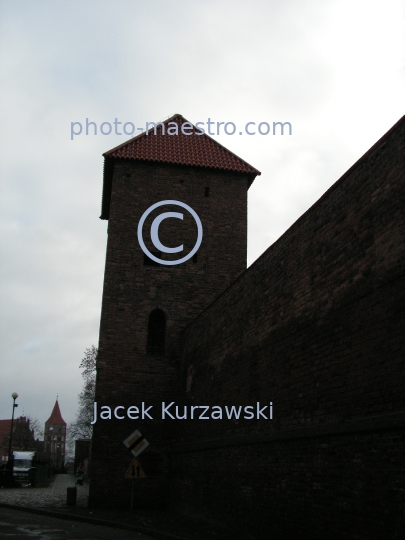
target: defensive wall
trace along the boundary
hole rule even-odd
[[[180,507],[234,524],[246,538],[281,539],[400,538],[403,533],[401,502],[404,496],[404,390],[405,222],[405,116],[330,188],[297,222],[185,329],[182,335],[183,382],[189,405],[237,406],[273,403],[273,420],[175,420],[184,424],[183,440],[171,445],[169,452],[170,476],[170,500]]]

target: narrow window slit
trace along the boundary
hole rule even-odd
[[[150,313],[148,323],[147,348],[147,355],[164,355],[165,345],[165,335],[166,319],[165,315],[163,311],[159,309],[156,309]]]
[[[144,263],[143,261],[144,266],[149,266],[158,267],[162,266],[161,264],[151,259],[145,254],[144,255]],[[161,259],[161,252],[151,252],[155,257]]]

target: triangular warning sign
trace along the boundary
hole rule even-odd
[[[124,477],[126,479],[132,479],[145,478],[146,476],[143,470],[136,459],[134,459],[131,464],[126,473]]]

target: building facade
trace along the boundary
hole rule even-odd
[[[35,438],[35,431],[32,426],[30,418],[22,415],[13,421],[11,420],[0,420],[0,464],[7,462],[9,458],[8,455],[10,438],[11,426],[13,426],[11,451],[36,451],[39,458],[42,459],[43,455],[43,442]]]

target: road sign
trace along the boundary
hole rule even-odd
[[[124,477],[126,479],[130,479],[145,478],[146,476],[143,470],[136,459],[134,459],[131,464]]]
[[[137,430],[131,434],[128,438],[123,441],[124,445],[130,450],[132,454],[136,457],[149,445],[149,443],[140,432]]]

